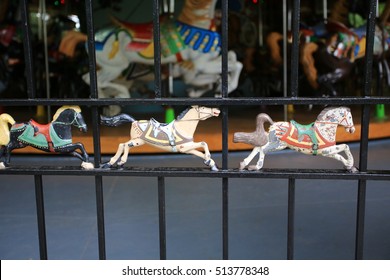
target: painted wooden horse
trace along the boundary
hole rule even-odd
[[[76,106],[63,106],[57,110],[51,123],[45,124],[40,124],[31,119],[30,121],[22,123],[16,123],[10,115],[5,113],[0,116],[0,159],[4,156],[4,162],[0,162],[0,169],[3,169],[9,165],[12,150],[30,146],[43,151],[51,153],[57,153],[70,154],[82,160],[81,166],[85,169],[94,169],[93,164],[89,162],[89,157],[82,143],[73,143],[72,140],[71,126],[75,126],[83,132],[87,132],[87,126],[82,116],[80,107]],[[13,125],[9,130],[9,124]],[[81,154],[75,151],[80,150]]]
[[[316,121],[308,125],[303,125],[299,124],[294,121],[286,122],[275,122],[266,114],[262,113],[257,116],[257,120],[256,131],[252,133],[238,132],[234,134],[233,141],[247,143],[255,146],[250,155],[241,162],[239,169],[244,170],[257,154],[259,154],[259,159],[256,164],[248,167],[249,170],[260,170],[263,166],[264,158],[267,153],[281,150],[288,148],[310,155],[320,155],[338,160],[343,163],[345,169],[351,172],[356,172],[357,168],[354,165],[354,160],[348,145],[344,144],[336,145],[336,134],[338,125],[343,125],[348,133],[354,133],[355,129],[350,109],[346,107],[327,107],[318,116]],[[271,124],[267,133],[264,126],[265,121]],[[346,157],[340,155],[341,151],[345,153]]]
[[[334,96],[338,95],[336,84],[349,76],[356,65],[356,61],[365,57],[366,35],[366,26],[364,25],[357,28],[351,28],[347,26],[350,13],[356,1],[344,0],[334,1],[327,23],[322,22],[310,28],[302,28],[300,31],[300,64],[310,87],[324,95]],[[390,37],[388,32],[385,27],[390,13],[390,0],[386,0],[383,8],[383,12],[379,18],[380,23],[375,26],[374,49],[374,60],[379,74],[377,78],[380,79],[386,78],[387,85],[390,86],[390,69],[385,58],[385,53],[389,51]],[[267,44],[270,50],[270,56],[275,68],[282,67],[283,59],[281,55],[280,43],[283,39],[282,33],[272,32],[267,37]]]
[[[132,123],[130,133],[131,140],[120,144],[116,153],[109,162],[102,164],[101,168],[109,168],[115,165],[120,168],[126,163],[129,151],[131,148],[148,144],[169,152],[177,152],[195,155],[203,159],[205,164],[210,167],[212,171],[217,171],[218,169],[214,161],[211,157],[207,143],[203,141],[199,142],[194,142],[193,136],[199,122],[219,115],[220,110],[216,108],[211,108],[200,106],[192,106],[181,113],[176,119],[169,123],[160,123],[154,119],[146,120],[136,120],[132,117],[126,114],[122,114],[112,117],[101,117],[101,123],[107,126],[117,126],[124,123]],[[203,149],[203,152],[196,149]]]
[[[214,13],[217,0],[185,0],[183,8],[177,19],[173,20],[168,17],[161,17],[160,23],[161,49],[161,65],[173,63],[174,67],[172,73],[173,77],[182,77],[185,83],[195,88],[189,90],[190,97],[198,97],[212,89],[213,85],[217,85],[217,91],[220,95],[221,84],[222,58],[220,53],[221,45],[221,39],[214,23]],[[129,23],[115,19],[116,24],[120,27],[97,31],[96,36],[96,61],[99,67],[97,74],[99,93],[100,97],[105,98],[103,89],[108,87],[116,89],[117,95],[110,97],[130,98],[129,90],[125,86],[112,82],[132,63],[154,65],[153,23]],[[236,54],[232,51],[228,51],[228,89],[229,93],[237,88],[240,74],[243,66],[237,59]],[[74,40],[65,36],[64,42],[75,43],[87,39],[82,36]],[[89,73],[82,78],[89,84]],[[110,115],[117,113],[118,108],[112,108]],[[65,53],[68,44],[62,44]],[[69,36],[75,36],[73,31]]]

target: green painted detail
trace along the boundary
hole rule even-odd
[[[182,51],[186,47],[173,21],[169,20],[167,20],[161,26],[160,33],[161,31],[161,52],[164,57],[167,57],[171,55],[174,55]]]
[[[310,138],[313,144],[312,148],[313,150],[313,155],[317,155],[318,145],[318,140],[315,131],[314,126],[314,122],[310,124],[306,125],[304,125],[300,124],[293,120],[292,119],[291,124],[296,127],[298,134],[298,141],[302,141],[300,140],[306,135]]]
[[[48,141],[44,135],[39,133],[35,135],[34,127],[29,125],[24,125],[25,129],[23,133],[18,137],[19,141],[29,144],[36,147],[46,149],[44,148],[49,149],[49,146]],[[56,132],[53,127],[54,126],[50,126],[49,131],[51,140],[54,148],[61,147],[72,143],[72,139],[61,139]],[[20,130],[20,127],[16,128],[12,130]]]
[[[34,129],[32,126],[28,125],[25,130],[18,138],[21,141],[25,143],[28,143],[34,146],[41,148],[48,148],[48,144],[46,139],[44,135],[40,134],[34,136]]]
[[[67,145],[72,143],[72,140],[70,139],[61,139],[56,132],[53,127],[54,126],[50,126],[50,131],[49,129],[50,137],[51,139],[54,147],[59,147]]]

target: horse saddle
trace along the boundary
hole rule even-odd
[[[50,123],[46,124],[41,124],[36,122],[35,120],[31,119],[29,122],[29,123],[34,129],[34,136],[36,136],[39,134],[43,135],[48,141],[48,142],[51,141],[50,132],[50,128],[51,124]]]
[[[149,122],[149,129],[147,129],[147,133],[145,135],[145,139],[149,141],[156,142],[160,142],[160,144],[165,142],[171,146],[173,147],[176,146],[175,135],[175,130],[173,124],[175,122],[165,123],[161,123],[156,120],[152,117]]]
[[[53,142],[51,138],[51,133],[50,128],[51,124],[40,124],[35,121],[31,119],[28,123],[25,124],[25,129],[23,133],[18,137],[19,140],[23,142],[28,143],[40,148],[48,148],[53,151]]]
[[[129,51],[141,51],[147,48],[153,41],[153,22],[141,23],[132,23],[123,21],[116,18],[114,18],[114,21],[124,29],[129,31],[132,36],[132,40],[127,47]]]
[[[298,141],[301,142],[304,140],[304,135],[308,136],[313,144],[312,148],[315,153],[318,149],[318,140],[316,134],[315,128],[314,126],[314,122],[306,125],[300,124],[293,120],[290,121],[291,125],[295,127],[297,131],[298,137]]]

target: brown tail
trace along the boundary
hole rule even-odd
[[[270,124],[274,123],[270,116],[264,113],[262,113],[257,116],[256,121],[256,129],[255,131],[250,133],[244,132],[240,132],[234,133],[233,140],[233,142],[237,143],[239,142],[249,144],[257,147],[264,146],[268,141],[268,134],[265,130],[264,125],[265,122],[269,122]]]

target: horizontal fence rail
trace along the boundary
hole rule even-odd
[[[286,259],[294,259],[295,179],[353,180],[358,183],[355,254],[356,259],[363,259],[366,186],[368,180],[390,181],[390,170],[368,170],[368,138],[370,119],[370,106],[378,104],[390,104],[390,97],[371,96],[373,53],[376,0],[370,0],[368,14],[366,59],[365,59],[363,96],[338,97],[330,98],[319,97],[317,98],[299,97],[298,81],[300,8],[300,0],[292,0],[292,31],[293,41],[291,58],[290,95],[286,97],[269,97],[229,98],[227,90],[227,62],[228,0],[221,0],[222,20],[222,98],[200,98],[196,99],[163,97],[161,87],[161,63],[160,56],[155,56],[155,97],[146,99],[140,98],[106,99],[98,98],[96,71],[97,67],[94,54],[95,44],[94,40],[93,5],[91,0],[85,0],[86,19],[87,17],[89,64],[91,85],[89,98],[78,99],[36,98],[33,62],[33,56],[31,48],[31,33],[28,17],[28,1],[24,0],[21,5],[22,9],[24,40],[28,94],[28,99],[0,99],[1,106],[55,106],[71,104],[92,107],[92,126],[94,141],[94,164],[96,168],[92,170],[83,170],[79,167],[15,166],[0,171],[0,175],[33,175],[35,180],[38,226],[41,259],[48,259],[46,235],[44,198],[42,176],[54,175],[91,176],[95,177],[99,254],[99,259],[106,259],[106,245],[104,211],[103,182],[102,178],[106,176],[128,176],[155,177],[158,191],[160,258],[167,259],[166,236],[165,198],[165,177],[198,177],[221,178],[222,208],[222,259],[229,259],[229,219],[228,212],[229,178],[242,178],[245,185],[245,178],[272,179],[288,179],[288,224],[286,228],[287,244]],[[228,168],[229,147],[228,142],[229,108],[236,106],[250,106],[254,105],[359,105],[362,113],[361,121],[362,127],[360,145],[359,171],[351,174],[341,170],[289,169],[264,169],[258,172],[241,171]],[[124,168],[120,170],[100,169],[101,155],[100,148],[99,107],[110,105],[200,105],[220,106],[222,117],[222,169],[216,172],[198,168]],[[153,0],[153,14],[155,53],[161,53],[159,26],[160,1]]]

